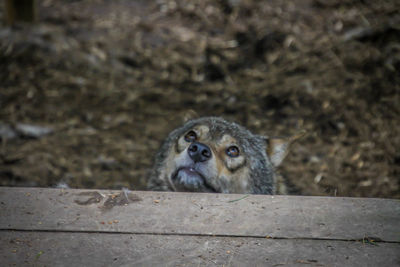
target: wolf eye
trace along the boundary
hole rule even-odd
[[[229,157],[238,157],[239,155],[239,148],[236,146],[231,146],[227,148],[226,153]]]
[[[185,136],[185,138],[184,136],[185,141],[190,142],[194,142],[197,138],[197,136],[195,132],[193,131],[189,131]]]

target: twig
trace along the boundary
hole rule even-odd
[[[228,203],[230,203],[234,202],[239,201],[248,197],[250,196],[248,195],[246,195],[242,197],[237,199],[228,201]]]

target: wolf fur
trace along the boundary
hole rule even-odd
[[[229,122],[219,117],[203,117],[187,121],[183,126],[174,130],[169,134],[156,155],[154,165],[148,178],[147,186],[149,190],[164,191],[180,191],[203,192],[232,193],[265,194],[285,193],[285,183],[275,174],[275,170],[287,154],[290,144],[302,135],[298,135],[290,138],[272,138],[251,133],[249,130],[233,122]],[[199,148],[204,155],[199,155]]]

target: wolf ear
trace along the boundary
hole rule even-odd
[[[183,123],[185,123],[190,120],[192,120],[200,117],[198,115],[195,111],[191,109],[190,109],[186,111],[183,117]]]
[[[305,135],[306,131],[304,130],[290,137],[286,138],[277,138],[265,137],[265,138],[267,145],[267,154],[271,162],[274,167],[278,167],[284,159],[288,153],[291,145],[297,140]]]

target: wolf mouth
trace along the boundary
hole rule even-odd
[[[183,167],[177,168],[177,170],[173,173],[171,177],[174,184],[178,185],[178,187],[183,187],[184,191],[205,191],[201,189],[205,189],[210,192],[218,192],[215,188],[208,183],[206,178],[203,175],[203,174],[198,171],[194,168],[194,167],[191,166],[187,167]]]

